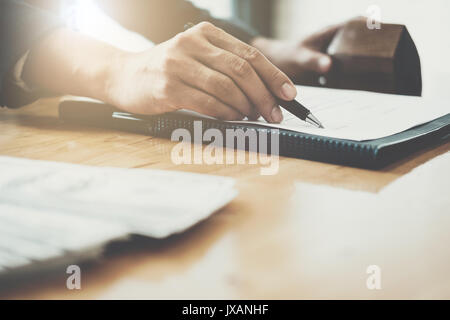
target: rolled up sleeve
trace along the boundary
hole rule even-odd
[[[11,108],[15,108],[31,102],[40,97],[34,92],[15,86],[17,78],[17,65],[23,66],[23,59],[31,48],[50,32],[55,29],[63,26],[62,21],[56,16],[44,10],[28,5],[22,1],[12,0],[0,0],[0,72],[0,106],[6,106]]]

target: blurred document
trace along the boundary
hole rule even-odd
[[[335,138],[361,141],[377,139],[399,133],[421,124],[429,122],[449,113],[450,109],[449,103],[443,100],[418,97],[403,96],[350,90],[344,90],[298,86],[298,100],[314,114],[323,124],[326,129],[319,129],[297,118],[283,109],[284,121],[280,124],[269,124],[264,121],[250,122],[256,124],[299,132]]]
[[[42,215],[52,214],[58,217],[58,222],[63,217],[74,217],[87,220],[93,219],[106,225],[114,225],[124,229],[127,234],[138,234],[155,238],[162,238],[185,230],[205,219],[236,197],[237,191],[234,187],[235,181],[230,178],[187,173],[155,170],[95,167],[4,157],[0,157],[0,204],[3,210],[26,209],[32,210],[38,218],[41,211]]]

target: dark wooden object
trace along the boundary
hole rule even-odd
[[[335,36],[328,47],[327,52],[333,59],[333,67],[329,74],[322,77],[310,75],[307,84],[318,85],[335,88],[364,90],[395,94],[421,96],[422,90],[421,63],[416,47],[405,25],[391,24],[381,24],[381,29],[368,29],[365,19],[356,19],[348,22]]]

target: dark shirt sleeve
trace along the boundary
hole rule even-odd
[[[38,97],[21,97],[17,100],[11,99],[6,100],[7,80],[7,76],[14,64],[24,55],[41,39],[51,31],[56,28],[62,26],[62,22],[55,16],[46,11],[34,7],[26,4],[22,1],[16,0],[0,0],[0,102],[0,106],[17,107],[29,102]]]
[[[213,18],[207,10],[203,10],[194,6],[190,1],[184,0],[96,0],[102,8],[125,27],[133,30],[144,35],[155,43],[160,43],[169,39],[184,30],[184,26],[188,23],[192,23],[196,24],[204,21],[208,21],[223,29],[237,38],[247,43],[257,35],[257,32],[237,19],[229,20],[224,20]]]

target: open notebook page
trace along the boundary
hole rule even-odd
[[[392,135],[404,131],[421,124],[429,122],[449,113],[450,107],[448,102],[437,99],[392,95],[350,90],[343,90],[298,86],[298,101],[311,110],[314,115],[323,123],[325,129],[319,129],[299,119],[283,109],[284,121],[280,124],[269,124],[263,120],[254,122],[238,121],[233,123],[252,123],[276,128],[329,137],[359,141],[372,140]]]

